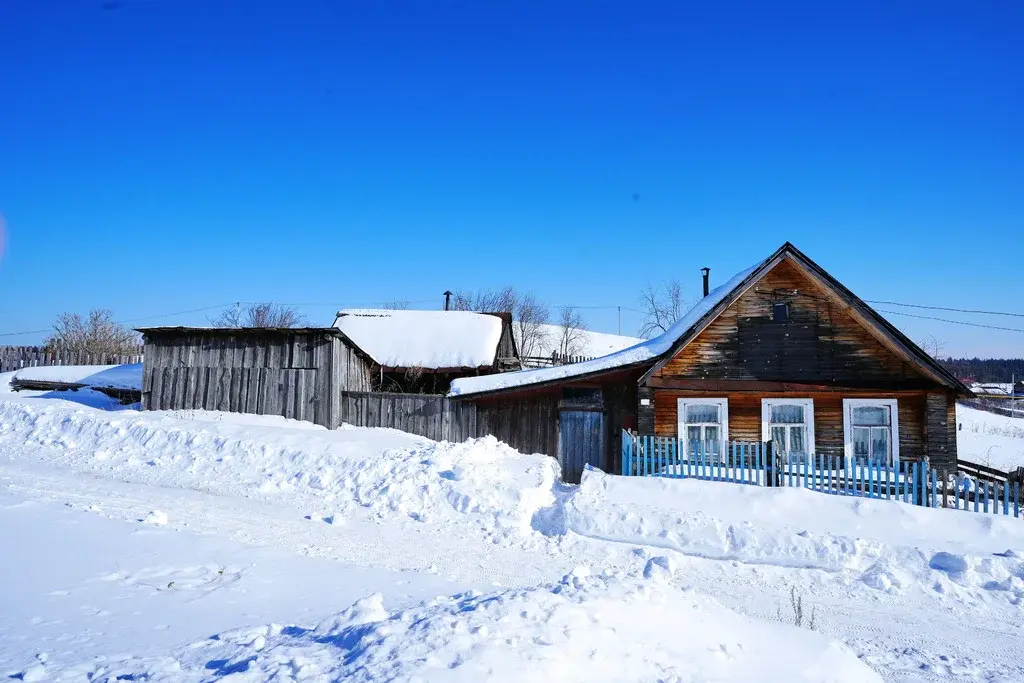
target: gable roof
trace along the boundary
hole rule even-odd
[[[381,309],[344,309],[338,312],[333,326],[383,368],[399,369],[422,368],[432,370],[476,369],[494,366],[498,347],[506,321],[504,315],[461,311],[392,310]]]
[[[645,380],[687,345],[739,297],[784,259],[793,263],[840,304],[884,345],[934,381],[955,390],[958,395],[970,396],[971,392],[965,385],[890,323],[788,241],[769,257],[738,273],[703,298],[665,333],[622,351],[586,362],[552,368],[454,380],[450,392],[453,396],[496,392],[521,387],[535,387],[570,379],[586,379],[624,368],[648,366],[641,380]]]

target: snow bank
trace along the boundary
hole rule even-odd
[[[383,367],[412,368],[479,368],[493,365],[503,326],[501,318],[494,315],[464,311],[380,310],[367,309],[340,310],[334,325]]]
[[[458,525],[473,524],[496,541],[530,533],[532,516],[538,508],[550,503],[558,464],[544,455],[522,455],[490,436],[458,444],[432,441],[394,430],[355,428],[336,430],[282,427],[283,420],[242,416],[197,412],[198,420],[185,419],[186,411],[173,414],[124,411],[114,414],[42,404],[36,401],[0,401],[0,449],[11,457],[37,458],[40,445],[47,464],[112,478],[266,500],[286,500],[292,506],[307,505],[310,511],[329,507],[339,522],[358,511],[425,522],[442,521]]]
[[[489,594],[469,593],[436,599],[409,609],[386,612],[380,595],[369,596],[312,629],[274,624],[226,632],[184,648],[168,657],[92,663],[54,674],[54,679],[178,681],[241,680],[293,680],[507,682],[689,681],[874,683],[882,680],[845,647],[811,631],[745,618],[711,600],[637,577],[593,576],[581,568],[554,585]]]
[[[774,489],[691,480],[613,477],[588,469],[578,489],[561,501],[562,529],[582,536],[663,549],[690,556],[775,566],[805,568],[844,573],[877,589],[894,593],[913,586],[943,592],[957,591],[1007,600],[1012,604],[1024,604],[1024,523],[1014,518],[948,510],[923,508],[897,502],[832,496],[797,488]]]
[[[11,373],[11,378],[26,380],[63,383],[110,388],[141,390],[143,365],[139,364],[115,365],[53,366],[24,368]]]
[[[956,411],[958,427],[957,437],[958,455],[965,460],[1008,471],[1024,466],[1024,419],[995,414],[961,405],[957,405]]]

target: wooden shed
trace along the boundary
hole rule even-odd
[[[372,388],[373,362],[336,328],[213,328],[153,327],[138,329],[144,340],[144,364],[142,394],[142,410],[201,409],[283,416],[335,428],[341,423],[341,391],[368,391]]]
[[[679,439],[680,447],[725,455],[730,442],[772,442],[779,453],[889,462],[927,459],[936,468],[956,469],[955,398],[973,396],[968,388],[864,302],[789,242],[779,250],[708,293],[665,334],[614,354],[573,365],[454,381],[451,396],[487,409],[496,424],[518,422],[509,441],[515,447],[559,457],[566,480],[575,481],[588,463],[608,471],[618,471],[622,429]]]

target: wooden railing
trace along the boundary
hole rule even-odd
[[[1016,470],[1008,472],[987,466],[959,459],[958,462],[958,468],[961,473],[977,479],[993,483],[1008,483],[1024,481],[1024,468],[1017,468]]]

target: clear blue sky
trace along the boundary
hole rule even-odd
[[[440,304],[442,290],[516,284],[555,304],[636,306],[640,286],[676,276],[697,296],[704,264],[718,283],[790,239],[863,298],[1024,313],[1024,4],[1016,1],[801,3],[398,2],[169,0],[3,0],[0,4],[0,210],[6,222],[6,243],[0,261],[0,333],[46,328],[59,311],[106,307],[124,320],[247,299],[314,304],[303,309],[315,323],[330,324],[333,309],[399,298]],[[952,354],[1024,356],[1024,335],[890,316],[912,338],[935,334]],[[591,309],[586,312],[593,328],[615,332],[616,311]],[[1024,319],[930,313],[1022,329]],[[139,322],[175,324],[206,323],[206,312]],[[0,336],[0,343],[33,343],[43,335]],[[623,333],[637,330],[637,314],[623,312]]]

